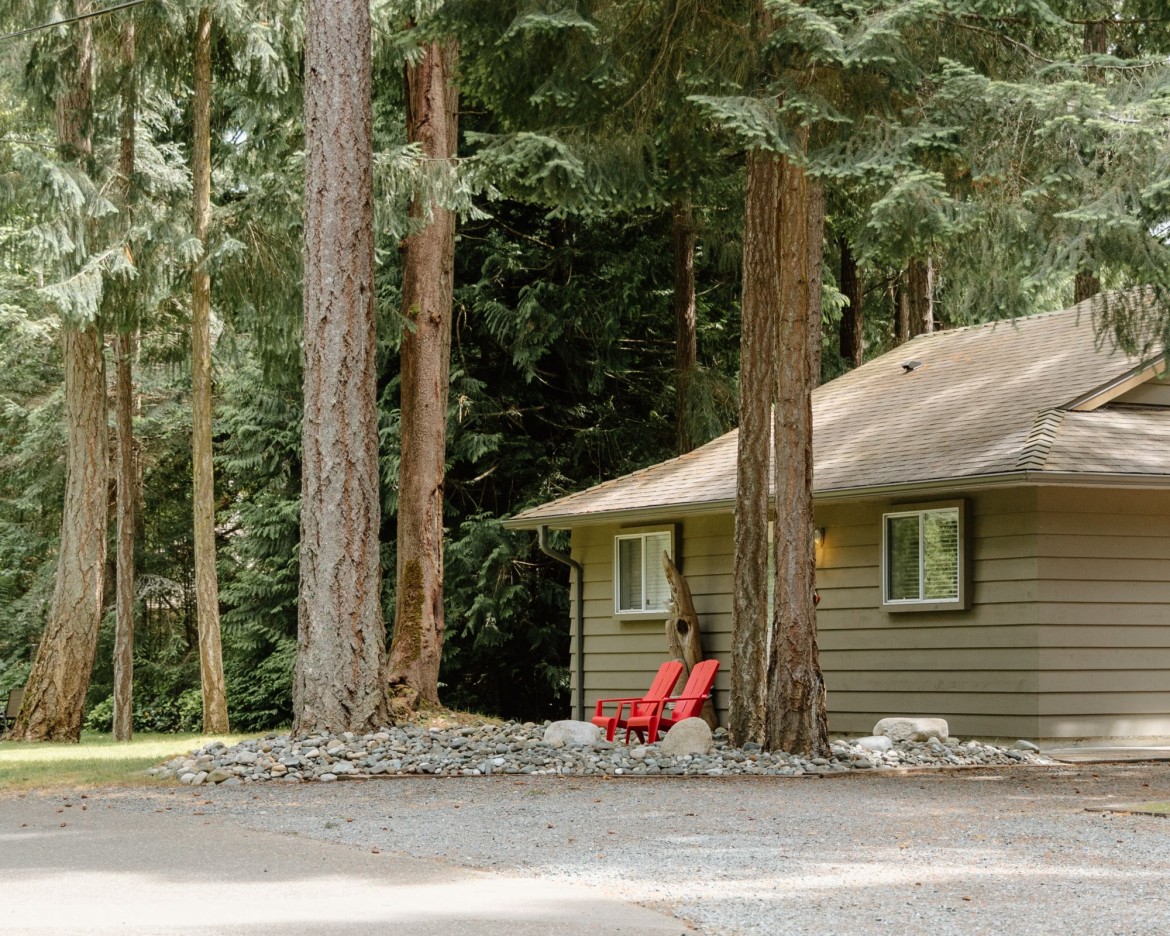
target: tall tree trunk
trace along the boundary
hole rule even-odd
[[[776,513],[774,541],[775,595],[768,675],[765,736],[765,748],[818,756],[828,752],[826,694],[818,656],[815,608],[815,559],[813,533],[813,436],[811,394],[818,380],[821,318],[821,277],[824,205],[820,186],[808,179],[803,169],[785,161],[780,226],[782,297],[776,340],[776,394],[774,446]]]
[[[911,319],[910,296],[908,285],[903,274],[896,278],[892,289],[894,346],[904,344],[912,337],[911,330]]]
[[[370,11],[368,0],[308,0],[306,16],[305,89],[304,417],[298,651],[294,681],[294,733],[372,729],[388,721],[382,672],[385,656],[385,634],[381,610],[380,509],[376,367],[371,86]]]
[[[1093,273],[1085,271],[1078,271],[1075,277],[1074,293],[1074,302],[1079,303],[1091,298],[1101,291],[1100,281]]]
[[[114,649],[113,734],[115,741],[129,741],[132,736],[133,661],[134,630],[136,505],[138,474],[133,432],[134,396],[132,370],[137,344],[136,334],[128,326],[113,340],[116,371],[117,530],[116,613]],[[134,170],[136,91],[134,71],[135,61],[135,20],[127,15],[122,27],[122,90],[121,139],[119,168],[123,189],[122,205],[129,224]]]
[[[204,733],[223,733],[229,730],[222,658],[216,561],[211,419],[212,415],[212,380],[210,326],[210,277],[207,265],[208,228],[210,219],[210,169],[211,19],[209,8],[201,8],[197,25],[194,62],[193,169],[194,234],[202,246],[202,257],[192,271],[193,292],[192,301],[192,426],[195,580],[202,688]]]
[[[1085,22],[1083,29],[1083,51],[1088,55],[1104,55],[1108,50],[1108,27],[1106,22]],[[1100,281],[1095,272],[1086,264],[1076,271],[1074,283],[1074,302],[1079,303],[1090,299],[1101,291]],[[1103,71],[1098,68],[1091,68],[1086,71],[1086,78],[1099,84],[1104,81]]]
[[[438,705],[438,677],[445,626],[443,602],[443,501],[453,292],[455,213],[415,196],[410,213],[417,223],[430,219],[404,242],[403,315],[409,324],[403,331],[401,346],[401,444],[397,525],[397,578],[395,631],[388,666],[388,681],[397,706],[413,709],[420,704]],[[420,61],[406,66],[407,140],[420,144],[426,160],[451,161],[456,155],[458,93],[453,81],[458,49],[453,43],[427,42]]]
[[[23,702],[10,736],[22,740],[79,741],[85,698],[92,672],[101,618],[108,515],[107,394],[102,333],[97,323],[66,323],[63,328],[63,356],[65,375],[65,412],[67,421],[66,484],[59,555],[49,615],[26,686]],[[69,88],[56,99],[56,117],[59,149],[63,157],[87,165],[92,153],[90,133],[93,57],[91,22],[84,19],[73,27],[76,31],[75,57],[66,66],[72,71]],[[89,0],[75,0],[72,11],[75,16],[91,12]]]
[[[672,208],[672,228],[674,280],[673,303],[675,323],[676,440],[676,452],[681,455],[696,447],[695,429],[691,411],[691,393],[697,362],[696,306],[694,257],[696,237],[692,209],[688,201],[676,201]]]
[[[841,237],[839,241],[840,255],[840,288],[846,299],[840,324],[839,343],[840,356],[856,368],[864,362],[864,327],[863,310],[864,282],[847,238]]]
[[[923,259],[913,259],[908,263],[906,272],[907,294],[909,306],[909,328],[911,337],[934,332],[933,293],[933,265],[929,256]]]
[[[775,373],[776,320],[781,294],[779,244],[782,162],[767,152],[753,151],[748,156],[745,207],[739,415],[733,570],[733,612],[729,728],[733,744],[763,743],[767,677],[767,605],[770,423]]]

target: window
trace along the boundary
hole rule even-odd
[[[674,529],[656,529],[618,535],[615,539],[615,613],[623,614],[666,612],[670,600],[670,590],[661,559],[664,551],[674,558]]]
[[[963,514],[962,503],[884,514],[883,519],[883,604],[887,610],[934,610],[966,608],[964,581]]]

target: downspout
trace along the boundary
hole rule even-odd
[[[584,666],[583,651],[584,647],[583,570],[581,564],[562,551],[550,547],[547,542],[548,528],[545,524],[538,528],[538,544],[541,551],[552,559],[570,567],[575,573],[576,639],[576,674],[577,694],[576,707],[578,720],[585,721]]]

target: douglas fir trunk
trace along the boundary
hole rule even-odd
[[[376,380],[371,93],[370,8],[367,0],[309,0],[306,13],[305,94],[304,415],[298,652],[294,680],[294,733],[372,729],[387,721],[382,672],[386,642],[381,611],[380,498]]]
[[[211,419],[210,277],[207,265],[207,235],[210,216],[210,104],[211,82],[210,59],[211,20],[208,8],[199,10],[194,58],[193,173],[194,234],[202,246],[202,256],[192,272],[192,430],[195,580],[203,707],[203,732],[222,733],[228,731],[228,723],[221,646],[216,561]]]
[[[690,451],[696,446],[694,423],[691,413],[692,389],[697,360],[695,273],[694,265],[695,233],[693,214],[690,203],[677,201],[672,208],[672,231],[674,280],[673,303],[675,319],[676,451],[680,455]]]
[[[388,678],[392,695],[403,708],[438,704],[438,677],[445,626],[443,602],[443,508],[448,390],[453,297],[455,213],[416,195],[410,214],[422,226],[406,239],[404,247],[403,304],[404,327],[401,344],[401,441],[397,530],[397,597],[394,636],[390,651]],[[458,49],[450,43],[427,42],[420,62],[406,65],[407,139],[420,144],[425,158],[435,163],[455,158],[458,95],[453,81]]]
[[[933,290],[933,265],[929,256],[923,259],[913,259],[908,263],[906,272],[907,294],[909,309],[909,337],[932,333],[934,329]]]
[[[854,367],[860,366],[864,361],[864,322],[862,305],[864,294],[864,283],[850,245],[843,236],[839,239],[840,255],[840,289],[846,299],[846,305],[842,312],[839,351],[842,358]]]
[[[130,741],[132,734],[133,656],[135,578],[134,562],[137,467],[133,433],[134,394],[132,372],[137,343],[135,335],[127,323],[114,340],[114,357],[116,365],[117,501],[116,614],[114,651],[113,720],[113,737],[119,741]],[[129,15],[122,26],[122,104],[119,170],[123,192],[122,209],[129,225],[134,167],[136,91],[134,72],[135,56],[135,22]]]
[[[778,241],[782,169],[780,160],[767,152],[753,151],[748,158],[745,209],[739,417],[733,572],[733,620],[729,727],[733,743],[763,742],[766,689],[767,594],[770,424],[775,372],[776,317],[781,293]]]
[[[107,527],[107,398],[102,333],[96,323],[66,323],[62,329],[65,378],[65,413],[67,422],[66,483],[59,556],[49,615],[28,680],[23,702],[10,736],[24,740],[79,741],[84,704],[94,662],[101,619]],[[93,53],[89,19],[75,24],[76,35],[69,87],[56,101],[59,149],[64,158],[87,164],[92,153],[90,136]],[[91,4],[78,0],[71,11],[76,17],[90,12]]]
[[[828,752],[825,686],[819,665],[815,612],[815,565],[812,493],[812,417],[811,394],[819,378],[821,318],[821,259],[823,252],[823,198],[818,184],[809,180],[803,169],[785,162],[779,241],[782,246],[782,303],[776,346],[777,376],[774,447],[776,514],[774,542],[775,592],[767,697],[766,749],[820,756]]]

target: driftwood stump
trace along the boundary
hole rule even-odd
[[[703,659],[699,624],[688,583],[676,567],[668,554],[663,552],[663,564],[671,592],[669,615],[665,628],[670,654],[684,664],[685,676],[689,677],[692,668]],[[708,697],[704,704],[700,715],[713,730],[719,726],[712,698]]]

